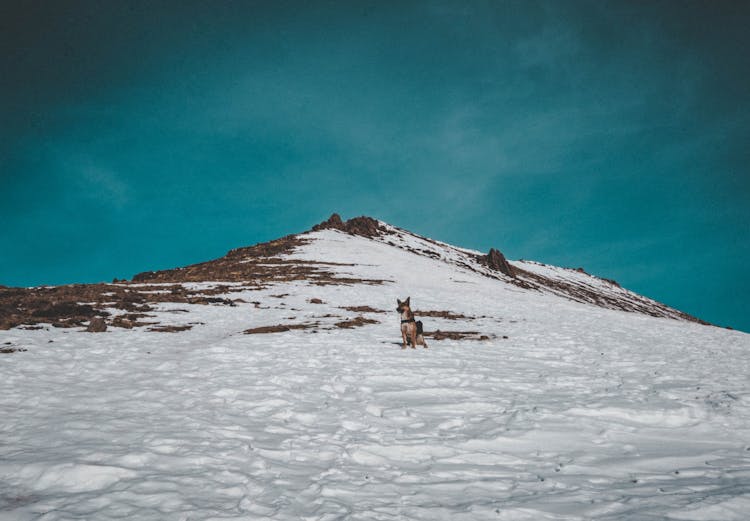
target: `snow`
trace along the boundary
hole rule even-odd
[[[163,333],[113,328],[99,334],[56,328],[0,331],[0,343],[9,342],[29,350],[0,357],[0,520],[122,519],[163,520],[231,519],[474,520],[622,520],[626,519],[745,520],[750,504],[750,335],[688,322],[605,309],[514,286],[446,261],[463,251],[403,234],[388,237],[404,246],[434,249],[443,260],[417,255],[381,242],[326,229],[306,236],[313,240],[289,257],[356,265],[329,267],[344,276],[392,281],[379,285],[312,285],[301,281],[280,283],[268,289],[235,291],[226,296],[262,303],[225,306],[160,303],[157,321],[169,324],[202,323],[185,332]],[[470,330],[489,335],[490,340],[429,341],[430,349],[401,350],[395,299],[408,296],[417,310],[447,310],[474,318],[455,320],[423,316],[426,330]],[[335,328],[336,322],[359,315],[340,307],[367,305],[387,312],[363,314],[381,322],[352,329]],[[245,336],[243,330],[266,325],[316,323],[316,328]],[[217,287],[209,282],[190,287]]]

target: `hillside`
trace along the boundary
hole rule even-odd
[[[312,257],[289,254],[308,251],[310,246],[321,244],[319,231],[336,230],[349,236],[366,238],[373,242],[410,253],[409,259],[424,257],[438,262],[426,265],[429,270],[450,269],[478,274],[524,290],[561,296],[570,300],[602,307],[702,323],[706,322],[625,289],[613,280],[591,276],[581,269],[566,269],[529,261],[508,262],[499,250],[491,249],[487,255],[422,237],[368,217],[359,217],[343,222],[336,213],[330,219],[314,227],[311,231],[248,247],[238,248],[219,259],[179,268],[137,274],[132,281],[116,280],[111,284],[79,284],[30,288],[0,288],[0,329],[46,323],[62,328],[82,326],[95,317],[104,318],[110,325],[129,328],[142,323],[153,303],[172,302],[236,305],[231,296],[240,291],[266,288],[281,282],[302,281],[315,285],[383,284],[390,278],[389,265],[383,265],[374,278],[362,279],[336,269],[364,261],[359,257],[349,259],[350,252],[331,252],[317,249]],[[338,261],[331,260],[331,255],[338,255]],[[196,282],[216,284],[189,285]]]
[[[343,221],[335,216],[307,232],[230,252],[222,258],[182,268],[141,273],[131,281],[41,288],[0,288],[0,501],[0,519],[358,519],[597,519],[744,519],[750,505],[750,335],[706,325],[693,317],[584,272],[525,261],[509,261],[497,250],[481,253],[445,244],[366,217]],[[429,349],[402,350],[395,301],[408,295],[425,326]]]

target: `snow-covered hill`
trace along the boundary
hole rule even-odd
[[[3,290],[0,367],[0,519],[378,519],[531,519],[746,519],[750,503],[750,335],[704,325],[692,317],[580,271],[506,259],[440,243],[365,217],[344,222],[333,218],[310,232],[231,252],[226,257],[198,265],[138,275],[135,280],[103,285]],[[401,350],[396,298],[409,296],[426,329],[429,349]],[[98,316],[107,331],[89,334],[84,328]]]

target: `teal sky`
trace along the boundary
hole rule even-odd
[[[346,218],[366,214],[442,241],[483,250],[496,246],[508,256],[585,269],[711,322],[750,331],[748,259],[750,255],[750,3],[746,2],[559,1],[477,2],[1,2],[0,16],[0,285],[28,285],[99,281],[216,258],[232,248],[304,230],[336,211]]]

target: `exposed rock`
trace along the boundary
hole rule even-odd
[[[329,219],[318,224],[313,226],[312,231],[318,231],[324,229],[337,229],[344,230],[344,224],[339,214],[333,213],[329,218]]]
[[[148,331],[155,332],[179,332],[189,330],[193,327],[190,323],[186,325],[156,325],[152,327],[148,328]]]
[[[431,317],[442,318],[450,320],[469,319],[473,319],[476,317],[467,316],[460,313],[454,313],[450,311],[442,310],[432,310],[428,311],[420,310],[414,310],[414,314],[419,317]]]
[[[325,229],[337,229],[353,235],[357,235],[370,238],[381,236],[386,233],[386,229],[375,219],[365,216],[355,217],[344,222],[338,214],[334,212],[329,219],[317,225],[313,226],[312,230],[317,231]]]
[[[0,348],[0,353],[5,354],[9,354],[17,352],[25,352],[28,350],[27,349],[19,347],[4,347]]]
[[[187,300],[188,303],[193,304],[217,304],[226,305],[232,307],[236,307],[236,304],[234,300],[225,298],[196,296],[198,297],[192,297]]]
[[[361,216],[349,220],[345,223],[347,232],[355,235],[359,235],[367,237],[374,237],[382,235],[385,231],[377,220],[365,216]]]
[[[610,284],[619,288],[621,288],[621,286],[616,280],[607,278],[599,277],[602,280]]]
[[[252,246],[236,248],[231,250],[227,253],[226,258],[232,258],[241,257],[245,258],[252,257],[258,258],[263,257],[274,257],[293,252],[297,247],[308,243],[309,241],[296,235],[288,235],[279,239],[263,243],[258,243]]]
[[[159,283],[170,282],[227,281],[240,281],[260,284],[271,281],[304,279],[316,271],[316,267],[302,261],[292,262],[279,258],[280,255],[291,253],[297,247],[309,242],[295,235],[290,235],[279,239],[251,246],[232,249],[223,257],[209,261],[178,268],[156,271],[149,271],[136,274],[133,278],[133,282],[155,282]]]
[[[112,321],[111,325],[115,327],[119,327],[127,329],[144,326],[157,324],[157,322],[152,322],[140,321],[139,319],[147,317],[153,317],[153,315],[148,315],[140,313],[127,313],[115,317]]]
[[[386,310],[377,309],[370,306],[364,305],[359,306],[341,306],[340,309],[344,309],[352,312],[365,313],[386,313]]]
[[[478,259],[492,269],[514,278],[516,277],[513,267],[508,262],[501,252],[491,247],[487,256]]]
[[[243,334],[258,334],[273,333],[284,332],[289,331],[295,329],[310,329],[317,326],[317,323],[312,323],[310,324],[282,324],[258,327],[245,330]]]
[[[115,327],[119,327],[127,329],[132,329],[136,323],[134,321],[129,319],[122,316],[117,316],[112,321],[112,325]]]
[[[86,330],[88,332],[105,332],[107,329],[107,325],[104,319],[100,317],[95,317],[91,319],[91,320]]]
[[[363,326],[368,324],[372,324],[379,323],[379,321],[360,316],[355,317],[355,318],[342,321],[336,323],[335,326],[339,328],[349,329]]]
[[[490,337],[475,331],[445,331],[437,330],[433,332],[425,332],[424,336],[433,338],[435,340],[442,340],[446,339],[453,340],[489,340]]]

